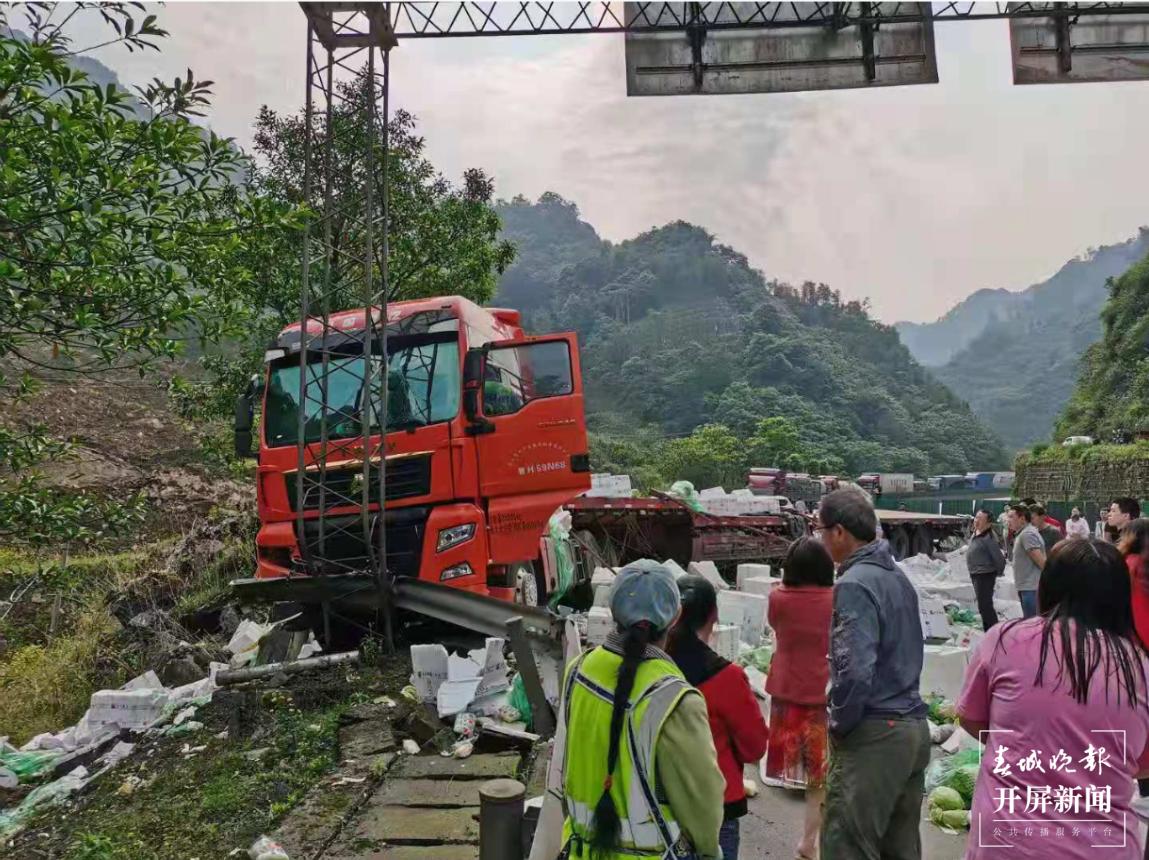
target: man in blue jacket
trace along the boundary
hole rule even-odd
[[[845,489],[825,495],[820,504],[817,528],[828,551],[839,566],[835,587],[831,647],[830,731],[831,757],[821,841],[822,860],[921,860],[920,813],[930,749],[925,706],[919,692],[924,645],[916,591],[896,564],[886,541],[878,538],[878,521],[870,501],[860,491]]]

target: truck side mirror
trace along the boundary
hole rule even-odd
[[[259,378],[253,375],[245,391],[236,398],[234,421],[234,441],[236,458],[247,459],[253,457],[254,453],[252,449],[255,401],[261,388]]]
[[[481,347],[468,349],[464,357],[463,374],[463,404],[464,414],[468,422],[474,423],[479,417],[479,409],[483,378],[483,367],[486,350]]]
[[[463,407],[464,415],[468,423],[467,432],[472,435],[492,432],[495,426],[479,413],[483,394],[485,360],[488,351],[486,347],[475,347],[468,350],[464,357],[463,374]]]

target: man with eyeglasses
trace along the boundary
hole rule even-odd
[[[830,728],[831,756],[821,840],[821,856],[841,860],[882,857],[921,858],[919,829],[925,770],[931,757],[925,705],[919,694],[924,644],[916,591],[895,561],[885,540],[879,538],[877,515],[865,494],[855,489],[841,489],[822,498],[815,529],[840,570],[834,589],[831,646]]]

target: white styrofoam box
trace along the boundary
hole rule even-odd
[[[1022,617],[1023,613],[1020,602],[1016,600],[1011,601],[996,599],[995,597],[994,604],[995,610],[1000,620],[1013,620]]]
[[[951,635],[950,624],[944,607],[944,603],[941,599],[934,597],[919,598],[919,611],[922,627],[923,637],[928,640],[932,639],[945,641],[949,639]]]
[[[771,566],[767,564],[742,563],[737,566],[736,577],[736,586],[738,590],[744,590],[744,581],[748,578],[759,578],[763,577],[768,578],[771,576]]]
[[[770,594],[774,587],[780,584],[782,580],[756,576],[744,580],[742,590],[747,593],[754,594],[758,594],[769,598]]]
[[[924,695],[935,693],[941,694],[952,702],[956,702],[961,692],[964,672],[968,663],[969,649],[947,645],[925,645],[923,667],[920,679],[920,692]]]
[[[976,609],[976,596],[972,582],[968,580],[964,582],[931,583],[920,587],[930,596],[940,598],[944,601],[956,602],[964,608]]]
[[[470,658],[481,670],[481,682],[475,696],[486,696],[505,689],[509,686],[508,679],[508,668],[504,652],[505,648],[505,639],[498,637],[487,637],[484,648],[471,650],[469,654]]]
[[[703,489],[698,494],[699,499],[725,498],[727,494],[724,488],[720,486]]]
[[[677,563],[672,559],[668,559],[663,562],[663,565],[669,569],[674,576],[676,580],[688,574],[686,570],[685,570]]]
[[[781,513],[781,504],[777,499],[770,497],[756,497],[752,496],[746,497],[737,497],[742,515],[762,515],[777,514]]]
[[[585,495],[592,497],[603,497],[607,498],[630,497],[633,489],[629,475],[614,475],[607,473],[597,473],[591,475],[592,485]]]
[[[762,635],[765,625],[767,598],[763,596],[730,590],[725,590],[718,593],[718,609],[719,623],[739,626],[740,640],[755,647],[761,643]]]
[[[711,648],[721,657],[734,663],[739,655],[739,627],[731,624],[716,624],[713,629],[711,640]]]
[[[587,615],[587,629],[586,638],[589,645],[595,646],[603,644],[610,633],[615,629],[615,624],[609,607],[591,607]]]
[[[413,671],[410,679],[422,702],[436,702],[439,686],[447,680],[448,670],[448,653],[442,644],[418,644],[411,646],[410,651]]]
[[[609,607],[610,603],[611,585],[604,584],[594,588],[594,593],[593,606],[600,607]]]
[[[1003,575],[996,580],[995,587],[995,598],[1005,601],[1017,601],[1019,600],[1015,582],[1012,577]]]
[[[985,634],[984,632],[973,627],[963,626],[954,635],[952,644],[958,647],[967,648],[971,653],[984,638]]]
[[[134,678],[121,687],[122,690],[154,689],[152,690],[164,689],[164,685],[153,670],[147,670],[146,672]]]
[[[147,688],[129,690],[103,690],[92,693],[88,718],[90,724],[99,725],[113,724],[123,728],[142,728],[149,725],[161,716],[169,698],[166,691]]]
[[[754,493],[748,488],[739,488],[730,492],[731,496],[745,499],[748,498],[755,498]]]
[[[715,564],[711,561],[704,560],[697,562],[693,561],[689,563],[687,568],[689,573],[701,576],[708,580],[718,591],[723,591],[729,589],[729,585],[724,580],[720,574]]]
[[[596,567],[592,576],[591,585],[596,588],[601,585],[610,586],[614,581],[616,575],[615,571],[610,568],[604,567]]]

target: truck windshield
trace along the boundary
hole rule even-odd
[[[411,428],[448,420],[457,415],[461,389],[458,344],[454,337],[435,341],[422,338],[416,343],[406,342],[391,349],[389,362],[387,430]],[[328,439],[348,438],[360,435],[365,369],[363,356],[329,358],[327,374],[327,407]],[[269,378],[263,419],[266,444],[270,447],[294,445],[297,441],[300,368],[297,362],[272,366]],[[320,441],[322,416],[319,384],[323,364],[318,360],[308,365],[308,395],[305,407],[305,434],[307,442]],[[370,371],[377,394],[371,401],[378,404],[382,364],[381,357],[372,357]],[[379,430],[382,419],[376,406],[371,424],[372,430]]]

